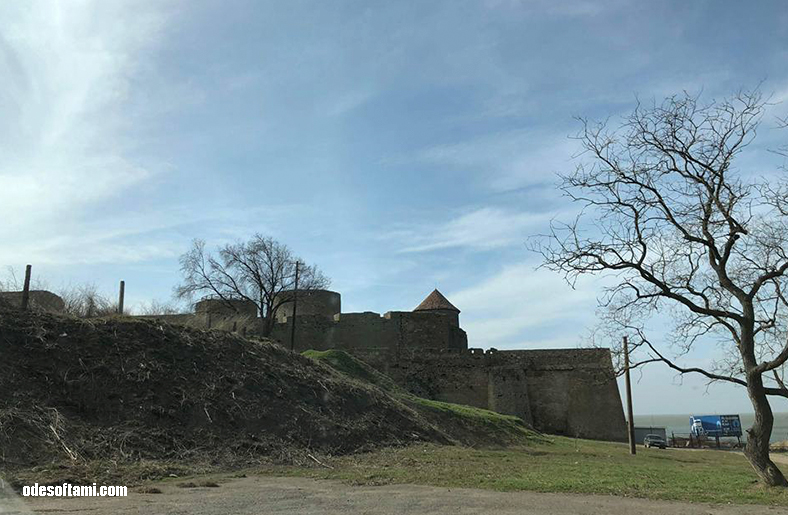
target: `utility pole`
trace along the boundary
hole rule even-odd
[[[296,261],[295,278],[295,283],[293,293],[293,312],[291,324],[291,351],[294,351],[295,343],[296,322],[297,302],[298,283],[299,271],[299,263],[300,262]]]
[[[630,376],[630,368],[628,342],[628,337],[624,335],[623,340],[624,353],[625,375],[625,383],[627,403],[628,433],[630,452],[631,456],[636,454],[636,447],[634,427],[633,412],[632,398]]]
[[[121,280],[120,283],[119,293],[118,310],[118,314],[123,316],[124,308],[125,285],[125,281]]]
[[[21,304],[21,310],[27,310],[29,302],[29,293],[30,289],[31,273],[32,265],[26,265],[25,277],[22,295]]]

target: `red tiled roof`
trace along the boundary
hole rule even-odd
[[[413,311],[443,310],[449,310],[459,312],[461,311],[450,303],[447,298],[436,289],[426,297]]]

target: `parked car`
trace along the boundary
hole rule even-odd
[[[658,435],[650,434],[645,436],[644,441],[644,445],[646,448],[657,447],[661,449],[666,449],[667,445],[666,441]]]

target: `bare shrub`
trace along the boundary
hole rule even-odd
[[[71,286],[58,292],[58,294],[63,300],[65,305],[64,310],[65,313],[79,318],[90,318],[108,316],[118,313],[118,304],[100,293],[94,284],[87,284],[79,286]]]

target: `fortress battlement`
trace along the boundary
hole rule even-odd
[[[294,349],[298,351],[339,349],[354,355],[386,374],[403,387],[416,394],[427,398],[479,407],[518,416],[543,432],[607,440],[626,440],[624,414],[609,350],[596,348],[576,349],[493,349],[469,348],[467,335],[459,323],[460,310],[438,291],[434,291],[412,311],[389,311],[383,314],[370,311],[341,313],[341,294],[324,290],[297,291],[297,307],[294,314],[291,292],[282,292],[285,302],[279,309],[270,337],[289,347],[295,323]],[[259,324],[255,305],[223,305],[216,299],[204,299],[195,315],[210,321],[229,316],[230,312],[247,315],[245,323]]]

